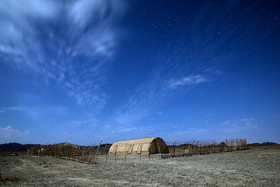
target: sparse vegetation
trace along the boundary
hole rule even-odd
[[[200,155],[205,154],[215,153],[222,152],[229,152],[239,150],[245,150],[249,149],[246,139],[227,139],[223,141],[219,143],[218,144],[215,140],[209,141],[204,141],[194,140],[186,142],[178,141],[176,141],[169,143],[169,154],[162,154],[162,158],[167,158],[184,156],[188,156],[200,154]]]
[[[97,164],[97,155],[100,154],[105,155],[107,163],[108,157],[108,151],[111,144],[104,144],[101,148],[101,141],[99,146],[92,145],[86,146],[80,146],[68,143],[64,143],[49,145],[43,145],[35,146],[27,150],[27,155],[38,156],[47,155],[63,159],[90,164]],[[247,150],[248,148],[246,139],[227,139],[219,143],[214,140],[210,141],[204,141],[194,140],[186,142],[178,141],[174,141],[168,145],[169,150],[169,154],[161,154],[161,158],[182,157],[187,156],[208,154],[212,153],[225,152],[229,152],[239,150]],[[127,156],[130,155],[124,154],[123,159],[126,163]],[[141,160],[142,156],[141,151],[139,153],[139,159]],[[116,163],[117,159],[115,154],[114,159]],[[148,156],[149,160],[150,159],[154,158],[149,155]]]
[[[150,155],[154,158],[150,160],[142,155],[141,161],[138,155],[130,156],[126,155],[126,163],[120,160],[115,163],[113,158],[108,160],[107,165],[105,162],[105,155],[99,155],[97,162],[99,164],[90,165],[63,159],[58,159],[51,156],[28,156],[20,154],[18,156],[0,155],[0,169],[3,181],[0,182],[0,186],[98,186],[279,186],[280,180],[279,176],[280,168],[280,154],[279,149],[253,149],[255,150],[235,151],[224,153],[192,156],[190,157],[175,157],[171,159],[161,159],[159,155]],[[124,158],[124,154],[119,156]]]
[[[2,172],[0,170],[0,181],[1,183],[0,184],[6,182],[15,182],[19,181],[19,178],[17,177],[7,177],[3,176]]]
[[[61,144],[45,145],[41,145],[30,148],[27,152],[27,155],[38,156],[47,155],[52,156],[58,158],[75,161],[90,164],[96,164],[96,157],[99,151],[99,146],[92,145],[90,146],[80,146],[68,143],[59,143]]]

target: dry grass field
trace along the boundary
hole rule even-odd
[[[217,186],[279,186],[280,182],[280,149],[271,148],[273,149],[254,149],[230,152],[191,156],[166,159],[160,159],[160,155],[154,155],[151,160],[143,156],[141,161],[138,156],[127,156],[125,163],[122,154],[117,157],[109,157],[106,164],[105,157],[103,154],[97,158],[97,164],[87,164],[56,158],[49,156],[28,156],[21,154],[17,156],[3,155],[0,156],[1,186],[185,186],[189,185],[202,186],[206,185]]]

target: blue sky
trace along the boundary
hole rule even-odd
[[[167,141],[179,140],[186,141],[194,139],[205,140],[222,140],[226,138],[246,138],[250,142],[258,142],[271,141],[280,143],[280,20],[279,1],[167,1],[101,1],[97,0],[89,1],[84,0],[76,1],[26,0],[23,4],[15,0],[2,0],[0,4],[0,143],[14,142],[27,143],[48,143],[69,142],[84,145],[100,142],[113,142],[119,140],[160,136]]]

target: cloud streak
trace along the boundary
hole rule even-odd
[[[238,45],[242,42],[244,38],[249,36],[249,32],[244,32],[240,35],[237,28],[238,24],[235,20],[236,15],[229,15],[224,22],[221,16],[215,17],[209,22],[203,22],[206,18],[207,14],[203,12],[198,11],[186,27],[180,38],[175,45],[167,46],[158,53],[163,54],[157,59],[160,63],[153,71],[148,79],[148,81],[138,86],[130,96],[127,102],[119,110],[115,119],[122,124],[136,123],[152,115],[156,109],[161,107],[163,103],[173,96],[182,91],[186,92],[197,85],[219,80],[223,75],[223,68],[236,60],[236,51],[231,50],[236,47],[238,50]],[[236,4],[229,3],[225,3],[225,9],[228,11],[235,9]],[[207,11],[212,9],[207,6],[201,8]],[[238,36],[233,41],[232,38],[233,36]],[[243,20],[238,14],[237,18]]]
[[[228,120],[220,124],[223,126],[217,130],[220,132],[231,133],[241,132],[242,131],[246,131],[256,129],[259,127],[256,124],[256,123],[255,119],[251,118],[243,118],[245,119],[235,120]]]
[[[22,130],[16,129],[10,126],[5,126],[7,127],[0,127],[0,143],[13,142],[17,142],[26,143],[26,141],[29,135],[30,135],[30,131],[28,130],[20,131]]]
[[[64,89],[67,94],[76,99],[78,104],[84,104],[92,106],[97,112],[105,106],[107,95],[102,89],[106,82],[106,70],[109,65],[108,62],[116,50],[119,42],[121,27],[118,25],[120,18],[119,14],[125,13],[125,6],[123,2],[105,1],[88,1],[84,0],[76,1],[48,1],[44,0],[35,2],[30,0],[25,1],[25,6],[21,6],[16,0],[5,0],[0,2],[0,57],[15,68],[21,70],[31,70],[41,74],[44,78],[47,84],[54,82]]]
[[[7,114],[12,112],[15,113],[24,113],[33,118],[34,119],[41,119],[42,117],[46,118],[45,117],[53,116],[57,116],[57,115],[61,116],[69,114],[69,112],[68,108],[61,106],[36,106],[30,107],[32,106],[27,107],[23,107],[13,106],[11,107],[7,107],[3,108],[2,107],[0,111],[3,111],[3,113],[7,113]]]
[[[254,134],[258,132],[258,127],[257,122],[255,119],[251,118],[245,118],[243,119],[231,120],[227,120],[221,123],[217,126],[210,127],[194,128],[190,127],[192,128],[185,129],[184,127],[179,131],[175,130],[168,133],[167,134],[168,139],[172,140],[177,139],[179,140],[182,139],[188,138],[188,140],[195,139],[202,140],[200,139],[208,140],[213,139],[218,140],[218,139],[222,140],[232,138],[249,138],[253,136]]]
[[[205,76],[201,75],[191,75],[193,76],[188,76],[178,80],[173,80],[169,81],[169,86],[170,88],[174,88],[174,89],[181,86],[190,85],[198,84],[203,83],[208,81]]]

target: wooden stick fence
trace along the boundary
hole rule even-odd
[[[248,148],[247,142],[246,139],[226,139],[226,140],[219,143],[218,145],[216,141],[212,140],[213,141],[202,141],[194,140],[186,143],[182,142],[181,143],[177,141],[172,142],[169,147],[169,153],[167,154],[161,154],[161,158],[163,159],[177,157],[183,157],[197,155],[201,155],[213,153],[225,152],[229,152],[239,150],[247,150]]]
[[[36,146],[29,149],[28,150],[27,154],[30,155],[38,156],[47,155],[58,158],[68,160],[89,164],[96,164],[96,160],[100,145],[97,149],[95,145],[84,147],[66,143],[61,143],[63,144],[44,145]]]

